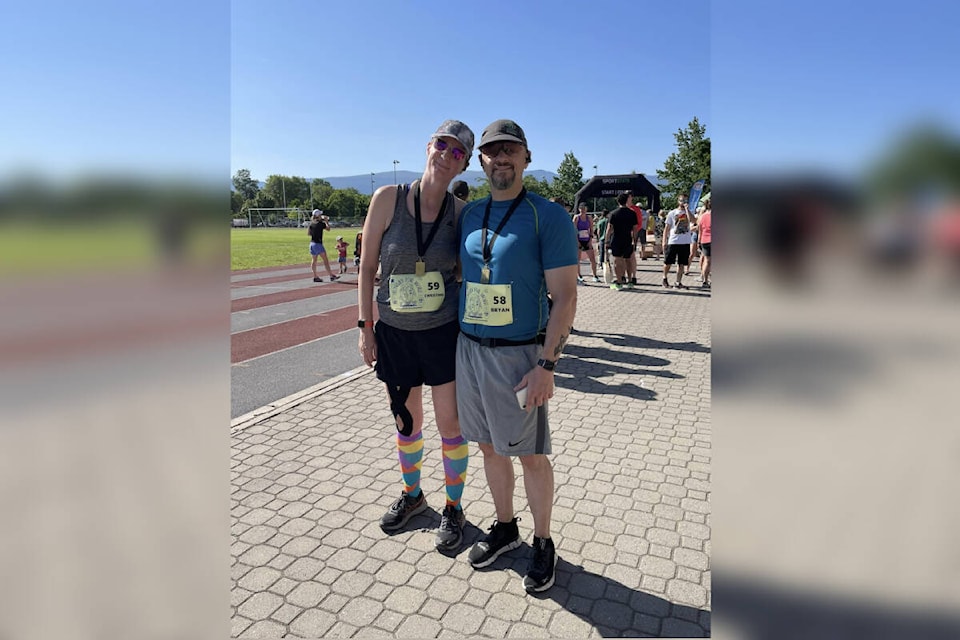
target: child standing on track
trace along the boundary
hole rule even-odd
[[[347,272],[346,257],[349,244],[344,241],[342,236],[338,236],[336,247],[338,251],[339,273],[343,274]]]

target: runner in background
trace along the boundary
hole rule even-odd
[[[577,215],[572,219],[577,230],[577,238],[579,247],[578,260],[578,267],[577,282],[583,284],[583,278],[580,273],[580,260],[585,252],[590,264],[594,282],[600,282],[597,272],[597,264],[594,249],[592,244],[593,230],[593,222],[591,218],[587,213],[587,204],[582,202],[579,206],[579,210]]]

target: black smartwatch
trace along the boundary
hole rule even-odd
[[[554,371],[556,365],[556,361],[547,360],[542,358],[538,360],[537,365],[543,368],[548,371]]]
[[[374,324],[372,320],[358,320],[358,328],[363,328],[368,327],[373,328]]]

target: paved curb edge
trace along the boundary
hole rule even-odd
[[[230,432],[234,434],[277,415],[304,402],[340,387],[362,376],[373,372],[373,368],[364,365],[333,377],[305,390],[293,394],[240,416],[231,421]]]

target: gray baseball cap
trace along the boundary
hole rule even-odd
[[[452,137],[458,140],[465,149],[468,157],[472,154],[474,146],[474,135],[471,129],[464,123],[458,120],[445,120],[438,128],[435,133],[431,136],[431,140],[436,138],[445,137]]]

